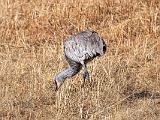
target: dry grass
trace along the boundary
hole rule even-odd
[[[111,0],[57,0],[1,0],[0,3],[0,120],[7,120],[79,120],[83,119],[98,120],[158,120],[160,117],[160,98],[158,98],[160,91],[160,4],[159,0],[114,0],[114,2]],[[88,29],[88,28],[99,32],[107,42],[109,47],[107,54],[92,61],[88,65],[91,76],[92,86],[92,90],[88,90],[87,83],[84,89],[85,93],[81,88],[82,72],[71,79],[67,79],[57,93],[54,92],[54,84],[52,79],[56,73],[68,66],[64,61],[63,52],[63,41],[76,32]]]

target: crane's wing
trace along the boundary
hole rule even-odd
[[[64,49],[65,55],[71,59],[76,61],[79,62],[83,61],[87,59],[89,59],[99,54],[103,54],[103,39],[100,38],[97,32],[91,31],[85,31],[81,32],[69,38],[64,44]]]

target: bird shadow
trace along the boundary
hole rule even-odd
[[[144,91],[137,92],[130,95],[127,99],[127,100],[131,100],[142,99],[146,98],[149,99],[160,99],[160,93],[154,93],[146,90],[142,90]]]

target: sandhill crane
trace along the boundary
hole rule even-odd
[[[64,51],[65,57],[66,59],[69,64],[69,68],[65,69],[64,71],[60,72],[56,75],[54,79],[55,80],[56,88],[57,91],[59,87],[60,87],[66,78],[71,77],[78,73],[82,67],[83,69],[83,83],[82,85],[83,87],[86,79],[90,80],[89,79],[89,73],[87,69],[86,63],[87,63],[97,56],[103,55],[106,51],[106,45],[103,39],[99,36],[97,32],[89,30],[85,30],[87,31],[80,32],[75,35],[71,36],[70,38],[65,41],[64,46]]]

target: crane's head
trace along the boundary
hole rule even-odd
[[[56,87],[55,91],[56,90],[57,91],[60,86],[61,86],[63,82],[63,78],[58,74],[57,74],[54,79]]]

